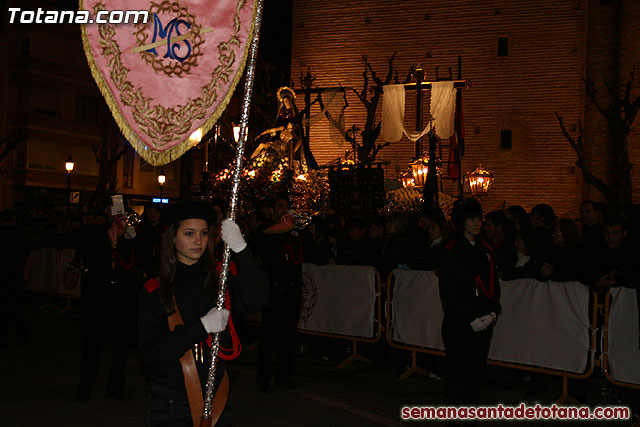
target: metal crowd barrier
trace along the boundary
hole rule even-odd
[[[597,294],[592,293],[592,314],[590,324],[585,332],[589,334],[589,345],[587,359],[588,366],[584,372],[578,373],[560,369],[554,369],[533,364],[499,360],[487,360],[491,364],[516,369],[559,376],[563,379],[562,393],[557,403],[575,403],[579,402],[568,394],[568,378],[581,379],[588,378],[593,372],[593,367],[599,364],[595,358],[598,302]],[[393,300],[393,293],[397,272],[393,271],[387,279],[387,301],[385,309],[385,320],[386,338],[389,345],[395,348],[410,351],[412,360],[411,365],[399,378],[404,379],[415,373],[426,375],[425,371],[416,364],[416,352],[445,356],[444,346],[437,343],[436,337],[429,337],[434,344],[430,346],[422,346],[399,341],[393,338],[394,331]],[[429,320],[435,322],[442,313],[434,312]],[[429,327],[432,336],[441,324],[441,317],[436,328]],[[420,316],[424,317],[425,313],[415,313],[416,317]],[[503,313],[509,308],[503,307]],[[428,271],[421,274],[429,274]],[[409,318],[414,317],[409,314]]]
[[[338,265],[332,265],[318,266],[310,264],[303,264],[303,298],[301,319],[298,328],[298,332],[313,335],[341,339],[351,341],[352,347],[352,352],[350,356],[338,365],[344,367],[355,361],[359,361],[370,364],[374,364],[374,362],[358,353],[357,348],[357,343],[375,343],[379,341],[383,333],[381,293],[383,285],[380,279],[380,275],[377,269],[373,267]],[[346,272],[365,269],[371,272],[375,275],[375,281],[374,285],[375,293],[375,300],[372,302],[374,311],[373,326],[373,332],[372,336],[359,335],[333,332],[326,328],[323,330],[313,330],[309,328],[305,328],[305,308],[314,297],[312,288],[316,285],[310,283],[310,278],[309,269],[312,268],[321,271],[337,273],[335,276],[343,277],[348,275],[340,274],[340,272]],[[321,314],[331,317],[336,316],[341,310],[345,312],[349,311],[349,307],[342,307],[332,304],[327,306],[321,305],[314,305],[313,310],[322,310]],[[324,295],[332,300],[337,299],[340,289],[336,288],[329,291],[330,295]],[[344,285],[353,286],[353,284],[343,283]]]
[[[613,384],[622,387],[640,389],[640,333],[638,319],[640,315],[633,289],[617,288],[607,292],[604,304],[604,320],[602,341],[603,345],[601,358],[603,371],[607,380]],[[612,334],[611,324],[613,302],[615,301],[625,305],[614,314],[623,316],[622,320],[627,320],[614,325],[616,334]],[[616,369],[616,365],[611,363],[611,352],[615,352],[616,360],[620,368]],[[619,378],[623,376],[626,381]]]
[[[44,247],[32,251],[29,255],[26,266],[26,277],[25,290],[48,295],[50,305],[54,295],[66,299],[66,306],[59,312],[76,311],[71,304],[71,299],[78,299],[81,297],[80,284],[80,274],[67,268],[74,258],[75,250],[71,249]]]

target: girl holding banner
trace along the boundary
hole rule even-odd
[[[231,319],[260,310],[268,302],[268,285],[266,273],[255,261],[236,223],[229,219],[222,221],[221,237],[234,253],[230,267],[228,293],[223,310],[216,307],[219,264],[214,260],[213,241],[209,237],[209,226],[215,222],[214,213],[208,205],[198,202],[183,202],[171,207],[169,228],[163,235],[160,276],[146,283],[140,297],[138,317],[139,346],[146,363],[151,382],[147,418],[148,426],[198,426],[203,412],[203,392],[207,379],[210,354],[211,338],[209,334],[222,332],[220,341],[219,364],[220,377],[216,378],[210,423],[214,425],[233,425],[232,404],[224,361],[237,357],[241,348]]]

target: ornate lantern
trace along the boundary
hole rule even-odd
[[[468,172],[465,176],[467,182],[468,182],[470,191],[473,196],[485,196],[494,180],[493,172],[488,170],[484,169],[481,163],[474,171]]]
[[[410,167],[408,170],[404,172],[401,176],[401,180],[403,187],[413,187],[415,184],[415,180],[413,176],[412,170]]]
[[[425,153],[422,157],[418,159],[413,161],[409,164],[412,172],[415,186],[420,187],[424,186],[426,182],[428,171],[429,156]],[[439,175],[441,174],[441,169],[438,165],[439,161],[440,160],[436,159],[436,174]]]

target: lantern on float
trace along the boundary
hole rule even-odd
[[[473,196],[477,196],[481,197],[486,195],[488,191],[494,180],[494,176],[492,171],[486,170],[480,163],[473,171],[469,172],[465,175],[465,179],[468,183],[470,192]]]
[[[415,186],[421,187],[425,184],[428,172],[428,158],[426,162],[424,158],[420,158],[410,163],[411,168]]]

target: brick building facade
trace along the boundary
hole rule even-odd
[[[472,0],[448,0],[435,2],[422,0],[361,0],[357,1],[319,0],[294,0],[293,8],[291,73],[294,85],[300,87],[299,77],[310,70],[316,87],[347,86],[359,91],[362,87],[363,59],[364,55],[380,77],[386,75],[388,58],[395,52],[394,65],[402,82],[412,64],[422,63],[428,81],[435,78],[436,66],[441,77],[448,75],[448,66],[456,76],[458,52],[462,58],[462,77],[472,81],[471,87],[463,92],[466,139],[462,168],[463,174],[480,163],[495,173],[495,183],[483,203],[486,209],[494,209],[503,205],[520,204],[527,209],[540,202],[550,203],[560,215],[577,217],[579,203],[586,199],[602,200],[600,193],[583,182],[581,171],[575,165],[576,155],[561,133],[555,114],[561,115],[575,135],[579,120],[584,124],[588,161],[595,173],[606,181],[610,178],[611,155],[607,147],[608,135],[606,123],[585,94],[584,76],[590,75],[606,105],[605,78],[622,94],[630,72],[640,73],[640,41],[635,30],[640,25],[640,3],[633,0],[538,0],[534,1],[494,0],[479,2]],[[320,164],[342,156],[351,147],[334,133],[325,119],[310,127],[311,147]],[[380,151],[377,159],[391,161],[386,171],[387,178],[395,178],[405,170],[414,152],[413,143],[404,138]],[[365,111],[353,92],[348,94],[350,106],[346,111],[345,125],[363,127]],[[640,157],[640,134],[637,123],[629,138],[631,163]],[[407,95],[405,125],[410,128],[415,122],[415,95]],[[511,130],[512,148],[501,148],[500,135],[503,130]],[[635,203],[640,199],[640,175],[636,167],[633,172]],[[506,39],[508,51],[498,53],[499,38]],[[424,122],[428,121],[429,97],[426,93]],[[445,193],[456,195],[455,185],[445,185]],[[640,95],[636,82],[633,93]]]

